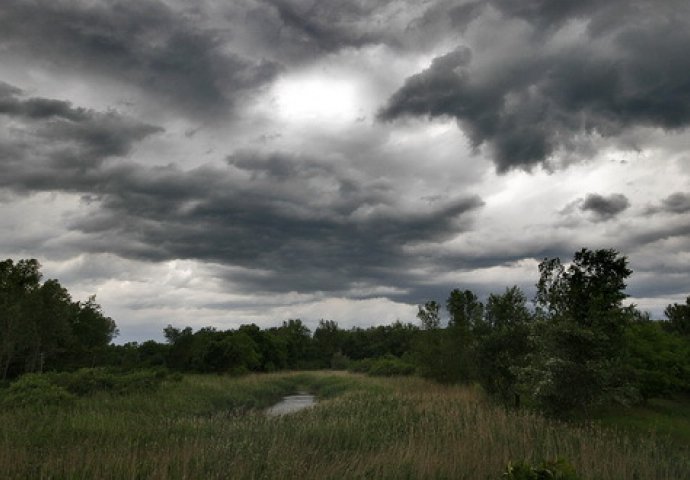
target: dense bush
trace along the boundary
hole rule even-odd
[[[389,376],[410,375],[415,373],[416,366],[398,357],[387,355],[386,356],[374,359],[364,359],[350,363],[350,371],[361,373],[366,373],[375,376]]]
[[[38,374],[26,374],[9,385],[0,395],[0,404],[4,407],[18,407],[32,405],[55,405],[68,403],[78,396],[84,396],[103,391],[119,394],[127,394],[137,392],[155,392],[166,377],[166,372],[161,370],[142,370],[130,372],[115,372],[100,368],[92,368],[69,372]]]
[[[58,386],[75,395],[84,396],[100,391],[107,391],[120,394],[155,391],[166,377],[166,372],[162,370],[141,370],[123,373],[119,373],[102,368],[92,368],[88,369],[82,369],[72,372],[53,373],[48,375],[51,382]]]
[[[51,382],[49,378],[45,375],[37,374],[26,374],[14,382],[4,391],[0,397],[0,405],[6,408],[11,407],[59,405],[68,403],[74,399],[74,396],[64,388]]]
[[[355,373],[368,373],[374,361],[374,358],[363,358],[365,359],[351,361],[348,367],[348,371]]]
[[[342,354],[339,350],[332,355],[330,362],[331,369],[336,370],[346,370],[349,368],[351,361],[347,356]]]

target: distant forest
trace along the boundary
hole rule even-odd
[[[634,404],[655,397],[690,392],[690,296],[685,303],[668,305],[664,320],[654,320],[633,306],[624,306],[626,280],[631,274],[626,257],[613,250],[581,249],[567,265],[557,258],[546,259],[540,264],[534,308],[529,308],[525,294],[514,286],[490,295],[483,304],[471,290],[452,289],[443,305],[433,299],[418,307],[418,325],[401,323],[365,328],[340,329],[336,322],[323,319],[312,333],[298,318],[285,321],[278,327],[262,329],[253,324],[222,331],[209,327],[198,330],[169,326],[164,329],[165,343],[150,341],[117,345],[111,343],[117,332],[115,321],[105,315],[93,296],[84,302],[73,301],[67,290],[56,280],[41,281],[40,265],[36,260],[0,261],[0,377],[5,385],[26,373],[73,371],[93,367],[123,371],[145,369],[238,375],[249,372],[269,372],[288,369],[346,369],[377,375],[400,375],[415,374],[444,383],[476,383],[500,402],[512,405],[528,405],[549,413],[563,415],[604,404]],[[441,308],[447,309],[449,322],[441,322]]]

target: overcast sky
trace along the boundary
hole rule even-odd
[[[426,0],[1,0],[0,9],[0,257],[39,259],[46,278],[58,278],[78,300],[93,294],[120,328],[119,342],[161,338],[165,325],[232,328],[246,322],[271,327],[289,318],[302,318],[312,329],[321,318],[337,320],[343,328],[415,321],[416,305],[432,298],[443,302],[451,288],[472,289],[481,297],[517,283],[532,297],[539,260],[556,255],[567,261],[579,248],[615,248],[628,256],[634,273],[627,285],[632,302],[659,317],[667,303],[683,301],[690,292],[690,7],[688,0]]]

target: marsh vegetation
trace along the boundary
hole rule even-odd
[[[545,459],[567,458],[582,478],[659,480],[684,478],[690,470],[690,451],[661,437],[628,434],[593,424],[569,425],[525,410],[508,410],[490,401],[478,387],[442,385],[413,377],[384,378],[334,372],[254,374],[238,378],[213,375],[192,375],[164,380],[156,391],[122,393],[101,391],[53,406],[28,405],[3,410],[0,414],[0,470],[5,478],[92,478],[115,479],[148,478],[298,478],[302,479],[395,478],[499,479],[509,461],[539,462]],[[319,396],[319,406],[276,418],[265,415],[265,408],[287,394],[303,389]]]

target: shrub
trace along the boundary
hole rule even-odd
[[[410,375],[414,373],[416,369],[414,365],[410,363],[392,355],[386,355],[386,356],[374,359],[364,359],[352,362],[350,364],[349,370],[355,372],[362,373],[366,373],[373,376],[395,376]]]
[[[385,356],[374,361],[371,366],[368,373],[375,376],[395,376],[410,375],[415,372],[415,366],[405,362],[398,358],[393,356]]]
[[[336,370],[347,370],[349,367],[351,362],[348,356],[344,355],[342,352],[338,351],[332,355],[330,363],[331,369]]]
[[[349,371],[357,373],[368,373],[374,360],[375,359],[369,358],[351,361],[348,369]]]
[[[101,368],[87,368],[71,372],[54,373],[50,377],[51,381],[74,395],[83,396],[92,394],[99,391],[107,391],[120,394],[125,394],[144,391],[148,392],[156,390],[166,377],[166,372],[162,370],[140,370],[127,373],[117,373]]]
[[[45,375],[37,374],[26,374],[11,384],[4,394],[0,399],[0,404],[4,407],[13,407],[34,406],[57,405],[65,404],[71,402],[75,397],[65,389],[52,383]]]

